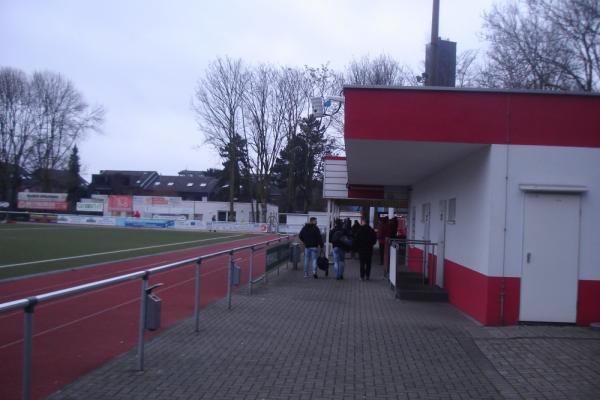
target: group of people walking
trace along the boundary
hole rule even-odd
[[[358,253],[360,265],[360,276],[361,280],[369,280],[371,272],[371,264],[373,251],[373,247],[377,242],[377,235],[367,222],[363,219],[360,224],[356,220],[351,227],[349,218],[344,221],[338,219],[335,222],[334,227],[329,234],[329,240],[332,244],[333,248],[333,257],[336,279],[340,280],[344,280],[345,260],[346,252]],[[299,238],[304,244],[305,248],[304,269],[304,278],[309,277],[309,266],[312,267],[313,278],[317,279],[317,261],[320,255],[324,246],[324,242],[320,231],[318,227],[316,218],[311,217],[308,223],[300,231]]]

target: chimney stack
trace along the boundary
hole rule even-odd
[[[440,86],[455,87],[456,61],[456,42],[439,39],[439,0],[433,0],[432,22],[431,37],[431,41],[426,47],[426,72],[425,86]]]

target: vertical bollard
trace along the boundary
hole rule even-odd
[[[141,296],[140,315],[139,328],[138,351],[138,370],[143,371],[144,367],[144,336],[146,321],[146,308],[147,298],[148,278],[149,274],[147,270],[142,277]]]
[[[32,381],[31,377],[32,373],[32,346],[33,324],[33,319],[34,309],[37,302],[37,298],[33,297],[29,299],[29,303],[24,310],[24,336],[23,359],[22,392],[23,399],[27,400],[31,400],[31,385]]]
[[[251,246],[250,250],[251,250],[249,262],[249,279],[248,283],[249,295],[252,295],[253,276],[253,272],[254,254],[255,250],[254,246]]]
[[[198,259],[196,263],[195,270],[195,300],[194,305],[195,327],[195,332],[199,332],[199,320],[200,308],[201,294],[200,283],[201,265],[202,259]]]
[[[231,310],[231,299],[232,293],[231,295],[232,275],[233,271],[232,271],[234,263],[234,252],[232,251],[231,250],[229,258],[228,273],[227,291],[228,305],[228,309]]]

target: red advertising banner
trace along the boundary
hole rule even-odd
[[[132,211],[133,205],[133,197],[128,195],[108,195],[108,211]]]
[[[18,200],[18,208],[21,209],[49,210],[60,211],[66,211],[68,207],[67,202],[63,201],[58,201],[28,200]]]

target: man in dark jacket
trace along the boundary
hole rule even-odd
[[[369,280],[370,278],[372,254],[373,252],[373,247],[377,241],[377,236],[375,232],[366,222],[366,220],[361,220],[361,225],[357,232],[355,239],[355,247],[359,253],[360,267],[360,274],[361,280]]]
[[[299,234],[299,238],[303,243],[305,247],[304,262],[304,276],[306,279],[309,275],[308,270],[309,261],[312,267],[313,277],[317,280],[317,258],[319,253],[319,249],[323,247],[323,241],[320,230],[317,226],[317,220],[315,217],[311,217],[309,221],[301,230]]]
[[[333,246],[334,269],[336,273],[336,280],[344,280],[343,276],[345,268],[345,252],[351,249],[352,243],[352,234],[350,228],[345,227],[341,220],[336,219],[334,229],[330,231],[329,239]]]

